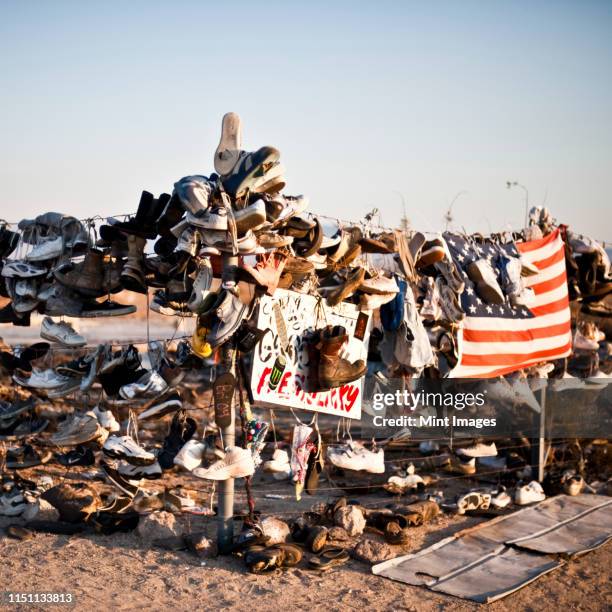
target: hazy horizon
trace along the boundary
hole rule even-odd
[[[603,1],[540,3],[439,2],[435,4],[381,1],[361,8],[350,2],[291,4],[283,3],[134,2],[127,3],[23,2],[0,2],[0,60],[3,94],[0,104],[0,216],[12,221],[54,210],[81,217],[135,211],[141,190],[170,192],[175,181],[188,174],[210,174],[223,113],[234,110],[243,118],[245,147],[250,151],[267,144],[278,147],[287,170],[287,194],[307,193],[313,212],[356,221],[376,206],[385,225],[397,225],[402,215],[402,197],[413,228],[429,231],[444,229],[444,214],[455,195],[464,190],[453,206],[454,227],[486,232],[521,227],[525,209],[522,189],[506,189],[507,179],[526,185],[531,205],[546,204],[558,220],[600,240],[612,241],[609,177],[612,165],[612,3]]]

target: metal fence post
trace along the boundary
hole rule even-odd
[[[234,479],[232,478],[220,482],[218,498],[218,510],[217,543],[219,553],[224,554],[228,553],[233,542],[234,491]],[[234,400],[232,396],[231,409],[231,421],[229,426],[222,429],[223,443],[225,447],[235,446],[235,405]],[[222,369],[231,373],[235,376],[235,350],[227,343],[222,349]],[[238,256],[224,256],[223,281],[233,281],[234,277],[233,273],[234,267],[238,265]]]

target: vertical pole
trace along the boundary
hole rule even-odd
[[[538,429],[538,438],[534,440],[535,444],[532,445],[532,477],[540,482],[544,479],[545,453],[545,436],[546,414],[546,397],[547,385],[541,389],[540,396],[540,409]]]
[[[234,490],[234,478],[220,482],[218,498],[218,518],[217,539],[218,551],[222,554],[228,553],[233,541]],[[232,373],[235,377],[235,350],[227,343],[222,349],[222,371]],[[224,447],[235,446],[235,411],[234,400],[232,397],[231,414],[231,424],[222,430]],[[234,280],[234,269],[238,264],[238,256],[224,256],[223,277],[223,283],[233,284]]]

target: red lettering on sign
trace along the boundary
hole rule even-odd
[[[260,377],[257,388],[257,393],[260,394],[265,383],[272,370],[273,369],[269,367],[265,367]]]
[[[286,372],[283,376],[283,377],[279,385],[278,390],[279,393],[282,393],[285,387],[286,387],[291,376],[291,372]]]

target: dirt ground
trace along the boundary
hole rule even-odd
[[[224,610],[363,610],[472,610],[481,606],[455,598],[433,593],[423,588],[406,586],[371,574],[369,564],[353,559],[344,567],[320,575],[307,569],[305,560],[297,567],[269,575],[253,575],[247,572],[242,560],[237,557],[221,557],[203,560],[188,552],[170,552],[152,548],[134,532],[129,534],[64,536],[38,534],[33,540],[19,542],[0,535],[0,576],[4,591],[33,593],[38,592],[72,593],[75,609],[148,610],[172,609],[177,610],[205,609]],[[605,610],[612,605],[610,570],[612,563],[612,545],[608,543],[599,549],[575,559],[503,600],[490,605],[490,610]],[[481,519],[447,514],[422,527],[414,528],[412,542],[404,547],[393,547],[395,554],[410,552],[432,544],[457,531],[478,523]],[[287,519],[326,499],[324,492],[312,497],[304,496],[299,503],[292,499],[290,484],[283,485],[287,492],[281,500],[265,498],[265,489],[279,491],[279,483],[269,483],[266,488],[259,483],[257,505],[265,516],[274,515]],[[184,515],[179,518],[179,532],[205,531],[214,539],[216,526],[214,517]],[[390,502],[390,496],[369,495],[359,498],[373,507]],[[45,606],[5,604],[2,610],[44,610]],[[236,508],[244,508],[246,499],[242,487],[237,486]],[[0,528],[10,523],[10,519],[0,519]],[[375,540],[380,536],[366,534]]]
[[[477,609],[478,605],[430,592],[423,588],[406,586],[371,574],[367,565],[354,559],[341,570],[319,575],[302,568],[287,570],[279,574],[260,576],[248,574],[239,558],[219,558],[202,562],[187,552],[166,552],[142,548],[137,535],[123,535],[79,537],[40,535],[31,541],[21,542],[0,537],[1,573],[3,589],[15,592],[62,592],[74,594],[75,609],[148,610],[172,609],[189,610],[196,608],[226,610],[301,610],[460,610]],[[572,562],[503,600],[490,605],[490,610],[606,610],[612,605],[610,574],[612,548],[609,544]],[[44,606],[21,605],[3,606],[3,610],[43,610]]]

